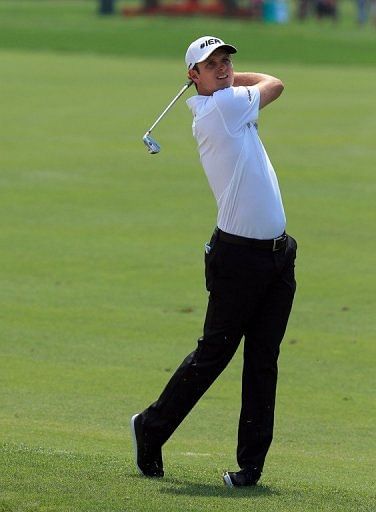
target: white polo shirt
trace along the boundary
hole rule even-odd
[[[187,103],[194,116],[192,130],[198,144],[201,162],[217,202],[218,210],[217,224],[220,229],[228,233],[256,239],[269,239],[277,237],[285,230],[286,220],[276,174],[258,135],[256,122],[259,114],[260,92],[256,86],[242,87],[230,87],[216,92],[211,96],[196,95],[188,99]]]

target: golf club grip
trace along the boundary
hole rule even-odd
[[[151,133],[151,132],[160,121],[163,117],[168,111],[175,103],[186,90],[191,86],[193,82],[192,80],[188,80],[184,85],[182,88],[174,98],[168,105],[152,125],[147,132],[147,133]]]

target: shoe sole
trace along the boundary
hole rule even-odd
[[[235,487],[234,486],[230,477],[228,473],[229,472],[227,472],[223,474],[223,480],[225,485],[231,488]]]
[[[140,414],[139,413],[132,416],[130,424],[132,437],[133,441],[135,460],[136,466],[139,473],[141,475],[145,476],[141,469],[138,465],[138,454],[137,439],[135,429],[135,421]]]

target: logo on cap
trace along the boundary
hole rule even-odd
[[[205,42],[201,43],[200,48],[201,49],[202,49],[206,46],[208,46],[214,44],[221,43],[221,40],[214,38],[210,38],[212,39],[207,39]]]

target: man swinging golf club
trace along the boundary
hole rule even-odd
[[[286,220],[276,174],[258,135],[257,124],[260,110],[278,98],[284,87],[280,80],[265,74],[249,72],[242,73],[234,72],[231,57],[238,50],[217,37],[205,36],[193,42],[188,48],[185,59],[189,78],[196,86],[197,94],[186,101],[193,114],[193,134],[197,141],[201,162],[218,205],[217,225],[205,252],[205,266],[206,286],[210,293],[203,331],[196,348],[180,365],[157,400],[142,412],[132,417],[131,426],[139,473],[151,477],[162,477],[164,473],[162,457],[162,447],[200,398],[228,364],[244,336],[244,358],[242,378],[242,400],[238,431],[237,458],[240,470],[223,474],[224,483],[230,487],[255,485],[261,476],[266,456],[272,440],[273,430],[279,348],[286,329],[295,291],[294,264],[297,246],[295,240],[285,233]]]

